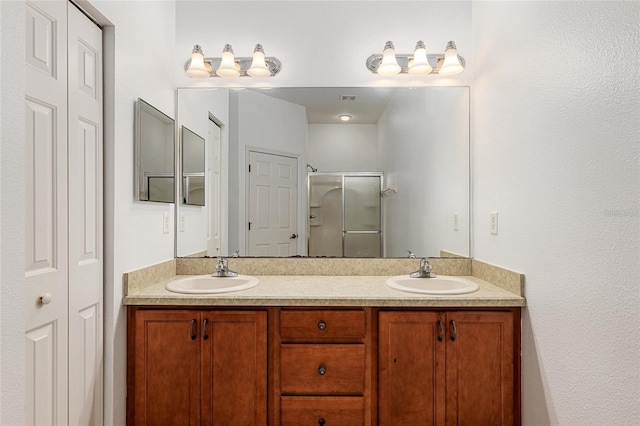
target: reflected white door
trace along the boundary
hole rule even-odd
[[[209,142],[206,146],[208,150],[208,170],[210,189],[208,193],[209,198],[205,203],[207,207],[208,217],[207,252],[208,256],[219,256],[224,254],[221,249],[222,239],[221,235],[222,223],[221,212],[222,214],[221,192],[222,162],[221,129],[213,120],[209,119]]]
[[[79,425],[102,424],[103,283],[102,274],[103,269],[102,202],[103,197],[102,178],[103,174],[102,103],[102,31],[76,8],[69,5],[68,20],[68,115],[69,237],[69,424]]]
[[[297,159],[292,157],[249,151],[250,170],[249,175],[249,221],[248,244],[250,256],[292,256],[297,254],[297,197],[298,189],[297,178],[298,172]]]
[[[67,2],[26,2],[26,133],[25,137],[26,201],[25,209],[26,225],[25,353],[26,357],[25,424],[67,425],[67,371],[68,325],[67,320],[68,294],[67,153]]]
[[[102,123],[101,31],[72,5],[64,1],[26,2],[26,136],[25,140],[26,198],[26,244],[25,369],[26,379],[25,424],[102,424]]]

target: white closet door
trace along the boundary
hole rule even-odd
[[[27,425],[36,424],[58,425],[67,424],[67,335],[68,331],[67,318],[68,297],[67,292],[68,267],[67,246],[67,2],[26,2],[26,133],[25,137],[26,199],[26,230],[25,348],[26,388],[25,421]]]
[[[69,237],[69,425],[96,425],[102,423],[103,289],[103,239],[102,230],[103,194],[102,85],[102,31],[75,7],[69,5],[68,46],[68,117]]]

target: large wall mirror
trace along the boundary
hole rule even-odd
[[[261,89],[192,88],[178,89],[177,122],[204,138],[204,206],[179,203],[176,212],[176,253],[178,257],[197,256],[301,256],[328,257],[406,257],[410,255],[434,257],[470,256],[470,198],[469,87],[388,88],[368,87],[364,88],[283,88]]]
[[[175,197],[175,159],[174,155],[175,127],[174,120],[143,100],[139,98],[135,104],[136,120],[135,148],[136,152],[136,171],[135,192],[138,200],[159,202],[174,203]]]

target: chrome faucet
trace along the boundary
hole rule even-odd
[[[238,276],[238,273],[233,271],[229,270],[227,264],[227,260],[223,257],[218,257],[218,263],[216,266],[215,270],[211,276],[214,277],[234,277]]]
[[[415,252],[414,254],[411,250],[407,250],[408,258],[416,258]]]
[[[432,267],[429,263],[427,258],[422,258],[420,264],[420,269],[414,272],[410,273],[410,278],[435,278],[437,275],[432,271]]]

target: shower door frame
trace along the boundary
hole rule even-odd
[[[383,258],[385,254],[384,251],[384,241],[385,237],[384,228],[384,211],[382,203],[382,191],[384,187],[384,172],[309,172],[307,175],[307,253],[310,257],[311,221],[310,195],[311,183],[311,176],[338,176],[342,178],[341,187],[342,197],[341,201],[342,227],[342,258],[345,258],[345,238],[347,233],[354,234],[379,234],[380,238],[379,257]],[[380,190],[379,194],[380,200],[380,222],[379,231],[345,231],[345,177],[379,177],[380,185]]]

